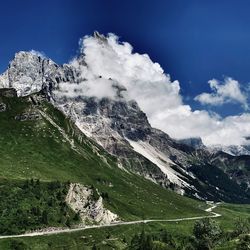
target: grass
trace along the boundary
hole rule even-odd
[[[178,195],[171,190],[166,190],[150,181],[132,173],[128,173],[118,168],[116,162],[116,158],[108,154],[93,142],[80,133],[68,119],[60,112],[47,103],[42,101],[39,106],[35,106],[30,102],[28,97],[24,98],[3,98],[0,101],[7,104],[7,111],[0,113],[0,151],[1,155],[0,160],[0,168],[1,178],[11,181],[22,180],[29,178],[40,179],[42,183],[57,180],[61,182],[77,182],[87,185],[93,185],[99,192],[108,194],[109,199],[105,199],[105,205],[112,211],[116,213],[124,220],[134,220],[142,218],[164,219],[204,215],[205,213],[200,207],[203,203]],[[38,112],[39,109],[45,112],[66,134],[68,139],[52,124],[46,119],[27,121],[17,121],[14,116],[29,112]],[[68,140],[74,140],[74,149]]]
[[[233,229],[235,225],[234,226],[235,219],[240,218],[249,218],[250,216],[250,205],[233,204],[229,204],[225,203],[225,204],[222,203],[221,205],[217,207],[214,211],[219,213],[223,215],[223,216],[218,218],[217,220],[221,223],[222,227],[226,230],[231,230]]]
[[[168,228],[166,224],[162,223],[152,223],[144,225],[127,225],[110,228],[95,229],[82,231],[83,232],[67,233],[58,235],[44,236],[28,238],[18,239],[23,241],[26,245],[31,246],[31,250],[58,249],[67,249],[71,250],[86,249],[91,249],[94,244],[100,249],[122,249],[126,248],[134,234],[139,233],[143,230],[147,232],[154,233],[159,232],[164,228]],[[5,240],[0,240],[0,246],[4,249],[10,249],[11,239]],[[170,227],[172,224],[170,222]],[[172,225],[175,226],[175,223]]]

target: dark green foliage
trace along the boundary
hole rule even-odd
[[[67,227],[71,227],[71,220],[68,216],[65,223]]]
[[[97,250],[97,248],[95,244],[94,244],[92,248],[92,250]]]
[[[249,250],[250,248],[250,235],[245,235],[241,237],[240,238],[237,244],[237,250]]]
[[[74,217],[73,220],[76,221],[80,221],[81,220],[79,212],[77,212]]]
[[[146,238],[145,242],[143,242],[142,246],[144,247],[141,247],[141,250],[145,250],[143,249],[148,250],[154,249],[153,248],[153,243],[152,236],[151,235],[147,235]]]
[[[218,223],[215,221],[209,218],[205,218],[198,221],[196,222],[194,226],[193,233],[197,240],[197,249],[203,250],[210,249],[214,246],[217,240],[218,240],[222,233],[221,229]]]
[[[31,249],[26,245],[28,244],[26,244],[21,240],[12,239],[10,242],[10,250],[27,250]]]
[[[107,192],[102,192],[101,195],[104,200],[108,201],[109,200],[109,196]]]
[[[175,244],[174,240],[172,236],[169,232],[163,231],[160,235],[144,233],[146,232],[143,230],[140,235],[136,234],[133,237],[129,246],[129,249],[132,250],[160,250],[175,249]]]
[[[165,230],[163,230],[161,234],[161,241],[172,247],[175,247],[175,242],[173,237],[172,234]]]
[[[95,187],[93,186],[91,186],[91,188],[93,191],[92,197],[94,201],[97,201],[100,197]]]
[[[209,238],[214,239],[218,238],[221,233],[221,230],[217,222],[216,221],[209,218],[205,218],[200,220],[195,223],[193,231],[194,235],[197,239]]]
[[[69,226],[74,219],[75,222],[79,221],[79,217],[68,207],[64,201],[65,199],[65,195],[62,190],[67,188],[66,184],[58,182],[46,183],[42,183],[38,180],[31,179],[17,182],[11,182],[0,180],[0,234],[17,234],[29,230],[49,226],[58,226],[60,221],[65,221],[65,225]]]
[[[140,235],[135,235],[131,241],[131,244],[129,249],[138,250],[152,250],[153,248],[153,243],[152,236],[148,234],[145,233],[145,231],[142,231]]]
[[[222,231],[218,222],[209,218],[205,218],[194,222],[193,227],[193,237],[190,233],[187,235],[182,235],[180,231],[174,229],[174,233],[169,231],[165,229],[161,229],[157,232],[147,232],[144,230],[139,234],[135,234],[132,238],[130,243],[128,249],[133,250],[139,250],[143,249],[152,250],[172,250],[176,249],[181,250],[207,250],[214,249],[218,246],[225,243],[226,241],[230,241],[232,239],[227,238],[227,234]],[[174,225],[178,228],[178,224]]]
[[[45,210],[42,212],[41,223],[47,225],[48,225],[48,214],[47,210]]]
[[[235,223],[235,227],[233,232],[233,236],[238,236],[242,234],[249,234],[250,232],[250,217],[245,219],[239,217],[239,218],[236,219]]]

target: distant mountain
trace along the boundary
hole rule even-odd
[[[214,153],[217,152],[221,151],[229,154],[233,156],[248,155],[250,155],[250,146],[248,145],[233,145],[227,146],[219,145],[209,146],[208,149],[209,151]]]
[[[84,54],[80,55],[74,64],[58,65],[51,60],[30,52],[18,52],[6,71],[0,77],[0,88],[11,88],[16,90],[19,97],[29,97],[31,102],[37,103],[32,95],[39,93],[45,100],[63,113],[79,130],[83,134],[95,142],[110,154],[117,157],[118,163],[117,167],[126,172],[132,172],[160,185],[164,188],[171,189],[180,194],[202,199],[208,199],[241,202],[246,202],[250,200],[249,179],[248,157],[241,159],[224,153],[222,158],[217,152],[206,149],[199,138],[194,138],[177,141],[169,137],[166,133],[151,127],[146,116],[134,100],[129,101],[125,98],[126,88],[111,78],[104,79],[116,94],[113,98],[91,96],[84,93],[84,85],[92,80],[82,76],[82,71],[88,71],[88,66],[84,59]],[[101,43],[105,43],[105,37],[96,33],[94,37]],[[236,174],[238,161],[241,166],[242,172],[240,177]],[[103,76],[97,75],[94,80],[103,79]],[[235,168],[231,168],[233,161]]]
[[[219,145],[205,146],[202,141],[201,138],[187,138],[185,139],[181,139],[176,141],[179,143],[181,143],[192,147],[196,149],[204,149],[208,151],[213,154],[214,154],[221,151],[222,152],[226,153],[233,156],[248,155],[250,155],[250,146],[248,145],[233,145],[227,146],[223,145]]]
[[[190,146],[196,149],[200,149],[205,148],[205,146],[202,141],[200,137],[196,137],[198,138],[191,138],[181,139],[177,140],[177,142]]]

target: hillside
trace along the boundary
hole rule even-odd
[[[6,107],[5,111],[0,112],[0,125],[1,129],[0,140],[0,147],[1,157],[0,161],[1,171],[1,183],[0,192],[2,200],[12,198],[6,201],[11,206],[15,207],[14,203],[16,199],[14,195],[21,195],[24,199],[26,193],[20,189],[27,179],[39,179],[41,183],[49,183],[56,180],[65,183],[80,183],[98,190],[98,194],[105,194],[104,203],[106,207],[119,216],[120,220],[129,220],[141,218],[173,218],[204,214],[203,210],[199,209],[200,202],[180,196],[171,191],[164,189],[158,185],[137,175],[119,168],[116,158],[108,154],[99,146],[79,131],[76,126],[59,111],[46,101],[45,97],[41,94],[37,94],[25,97],[17,97],[16,92],[12,89],[2,89],[0,92],[0,103],[4,103]],[[23,209],[29,214],[29,205],[26,204]],[[38,224],[32,226],[37,228],[45,225]],[[4,211],[4,206],[2,206],[1,215]],[[21,191],[16,192],[17,188]],[[54,225],[59,225],[58,222]]]

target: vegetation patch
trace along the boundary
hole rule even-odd
[[[65,196],[67,195],[69,184],[57,181],[53,182],[41,182],[37,179],[29,179],[31,180],[10,182],[5,180],[0,180],[0,234],[3,235],[18,234],[26,231],[48,227],[57,226],[65,226],[69,227],[72,223],[76,223],[79,219],[75,213],[69,208],[65,201]]]

